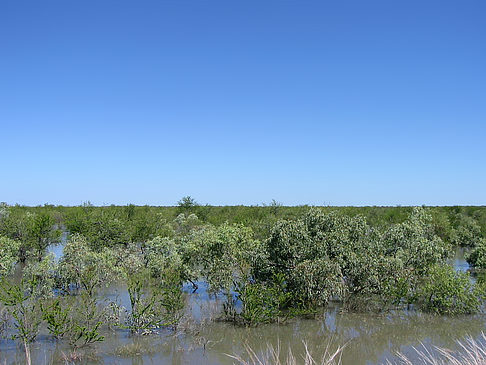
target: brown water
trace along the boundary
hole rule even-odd
[[[235,362],[225,354],[244,354],[245,343],[258,352],[265,350],[267,344],[280,345],[284,353],[290,345],[296,357],[304,351],[302,341],[306,341],[311,352],[317,357],[324,352],[327,344],[331,343],[332,348],[346,344],[342,357],[342,364],[380,364],[389,359],[393,360],[397,351],[414,354],[413,347],[418,347],[422,344],[430,348],[434,345],[456,349],[455,342],[469,335],[477,338],[485,328],[486,319],[485,315],[451,317],[439,316],[417,313],[393,313],[383,314],[361,313],[341,313],[338,306],[331,306],[317,319],[295,319],[283,324],[264,325],[254,328],[244,328],[213,320],[220,308],[221,300],[207,295],[203,285],[193,295],[187,287],[187,300],[189,317],[185,319],[176,333],[166,331],[158,335],[144,336],[132,336],[125,330],[107,331],[105,341],[86,351],[84,359],[79,363],[88,364],[231,364]],[[69,353],[69,349],[64,345],[55,342],[43,333],[32,347],[33,364],[64,364],[63,353]],[[23,351],[12,340],[0,340],[0,364],[24,364]],[[123,287],[112,286],[104,295],[111,300],[117,300],[122,304],[127,305],[126,292]],[[463,250],[457,250],[451,262],[458,270],[467,269]]]

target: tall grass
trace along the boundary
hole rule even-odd
[[[427,348],[424,344],[419,348],[414,347],[415,355],[407,356],[402,353],[397,353],[398,359],[395,361],[387,360],[385,365],[486,365],[486,334],[482,333],[479,339],[468,337],[462,341],[457,341],[459,349],[455,351],[442,347],[435,346],[431,348]],[[346,345],[339,347],[334,351],[331,350],[331,341],[327,345],[324,354],[319,358],[314,357],[305,342],[303,342],[304,354],[300,356],[296,357],[289,346],[287,352],[282,352],[281,344],[279,341],[276,347],[271,344],[267,344],[266,350],[260,353],[245,344],[245,354],[241,355],[226,355],[236,361],[235,364],[246,365],[340,365],[342,352]]]
[[[313,356],[308,347],[307,343],[303,340],[304,354],[298,357],[294,355],[290,347],[286,353],[282,353],[280,340],[276,347],[271,344],[267,344],[267,348],[263,353],[259,354],[253,349],[249,345],[245,345],[246,354],[241,356],[237,355],[226,355],[236,360],[235,364],[246,365],[330,365],[340,365],[342,352],[346,345],[339,347],[334,351],[331,350],[331,340],[327,344],[324,354],[318,359]]]
[[[453,351],[446,348],[434,346],[430,351],[422,344],[422,349],[414,348],[416,352],[416,356],[412,358],[406,356],[402,353],[398,354],[399,361],[391,363],[389,360],[386,365],[470,365],[486,365],[486,335],[482,333],[479,340],[469,337],[462,341],[458,341],[459,351]]]

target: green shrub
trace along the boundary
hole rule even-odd
[[[3,279],[0,282],[0,302],[5,306],[7,311],[14,320],[14,326],[16,331],[11,338],[20,340],[23,345],[27,364],[31,365],[30,345],[36,338],[39,332],[41,321],[41,315],[38,300],[30,289],[36,285],[29,283],[23,280],[19,283]]]
[[[31,293],[34,297],[42,299],[51,297],[55,294],[53,291],[56,285],[56,280],[57,266],[53,254],[50,254],[43,257],[40,261],[34,260],[28,261],[23,270],[23,279]]]
[[[166,327],[176,328],[181,318],[184,305],[181,287],[177,282],[171,282],[168,280],[162,285],[158,286],[152,285],[147,285],[147,278],[148,272],[141,271],[137,273],[127,276],[127,288],[130,300],[130,308],[127,314],[125,325],[123,327],[127,328],[134,334],[145,334],[153,332],[161,328]]]
[[[188,250],[193,258],[193,265],[200,268],[200,273],[209,285],[209,290],[213,292],[230,292],[234,287],[235,282],[246,282],[251,274],[252,268],[257,257],[261,254],[262,248],[260,242],[254,239],[252,230],[242,225],[232,224],[226,223],[218,227],[208,226],[202,230],[195,232],[188,246]]]
[[[456,227],[453,231],[451,235],[451,242],[455,245],[460,246],[464,246],[475,247],[480,241],[483,237],[481,231],[481,227],[477,221],[473,218],[464,214],[457,214],[455,217],[456,223]]]
[[[20,246],[20,242],[14,240],[4,236],[0,236],[0,277],[11,273],[13,269],[14,264],[18,261],[18,253]]]
[[[450,265],[437,265],[430,268],[427,276],[424,277],[417,290],[416,299],[422,309],[431,312],[438,314],[445,314],[452,315],[477,313],[480,309],[484,293],[482,286],[473,284],[468,273],[456,272]]]
[[[70,238],[64,248],[63,255],[58,266],[58,276],[59,283],[64,292],[68,292],[81,288],[87,291],[89,295],[93,295],[100,288],[108,285],[114,280],[115,268],[115,260],[111,251],[106,249],[101,252],[98,252],[91,249],[88,242],[84,236],[77,234],[73,234]]]
[[[477,242],[477,243],[475,247],[466,255],[466,259],[469,264],[475,268],[484,269],[486,268],[486,239],[482,239]]]

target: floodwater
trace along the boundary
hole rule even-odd
[[[269,343],[276,347],[280,344],[282,355],[286,354],[289,347],[297,358],[304,352],[303,340],[317,359],[329,346],[330,350],[346,345],[342,355],[342,365],[382,364],[387,360],[396,360],[395,354],[398,350],[413,357],[415,347],[425,346],[429,348],[440,346],[457,349],[456,342],[468,336],[478,338],[486,326],[486,315],[448,317],[412,312],[402,312],[382,314],[364,313],[342,313],[338,305],[332,305],[317,319],[292,319],[285,323],[265,325],[254,328],[245,328],[217,321],[217,315],[221,308],[221,299],[207,295],[203,284],[194,294],[189,286],[185,288],[187,295],[187,317],[183,321],[176,333],[165,331],[155,335],[143,336],[132,336],[125,330],[105,331],[105,341],[83,352],[82,364],[125,364],[130,365],[153,364],[232,364],[236,362],[226,354],[244,355],[246,344],[258,353],[265,350]],[[52,340],[44,332],[32,346],[33,364],[65,364],[63,357],[70,352],[67,347]],[[23,352],[13,340],[0,340],[0,364],[24,364]],[[112,286],[103,295],[106,299],[118,301],[121,305],[127,305],[127,293],[123,286]],[[464,259],[464,250],[458,249],[451,262],[457,270],[466,271],[468,267]],[[55,255],[62,252],[62,248],[56,250]]]

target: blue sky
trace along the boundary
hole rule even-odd
[[[88,200],[96,204],[141,204],[172,205],[187,194],[204,204],[257,204],[275,199],[287,205],[310,204],[353,205],[426,205],[486,204],[486,3],[482,1],[150,1],[11,1],[0,2],[0,132],[1,148],[0,201],[25,204],[78,204]]]

